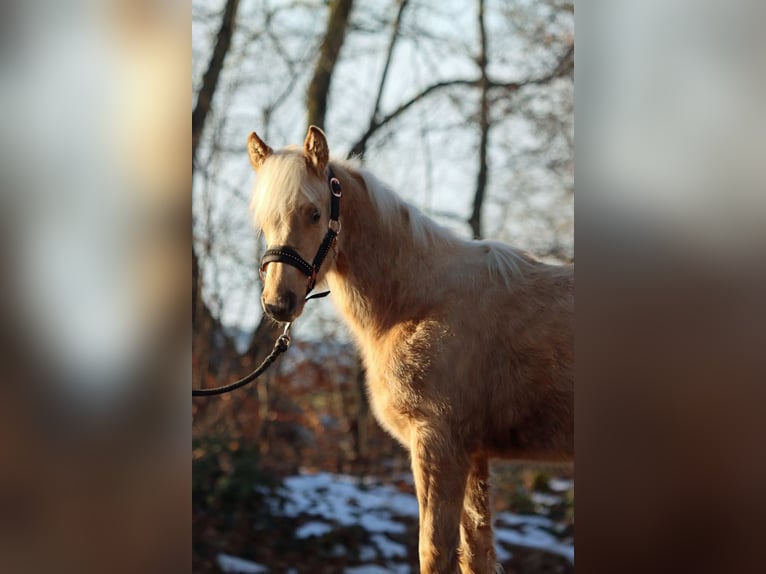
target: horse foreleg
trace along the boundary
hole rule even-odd
[[[415,436],[411,449],[413,471],[419,507],[419,554],[421,574],[459,574],[458,557],[459,529],[466,483],[469,467],[469,460],[465,454],[452,452],[444,442],[431,436]]]
[[[494,574],[497,568],[492,527],[490,486],[489,481],[489,463],[486,457],[480,456],[472,459],[466,487],[460,529],[460,563],[463,574]]]

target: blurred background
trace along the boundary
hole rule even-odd
[[[273,148],[302,143],[309,124],[325,129],[333,157],[356,158],[408,201],[462,237],[491,238],[509,242],[549,262],[573,261],[574,145],[574,5],[564,1],[296,0],[195,0],[192,6],[193,189],[193,385],[206,388],[230,382],[252,370],[271,349],[280,329],[262,315],[257,267],[264,245],[253,228],[248,207],[254,179],[245,148],[248,134],[254,130]],[[345,572],[409,572],[417,570],[417,509],[407,453],[380,428],[370,413],[361,363],[330,299],[312,302],[294,326],[294,346],[259,382],[224,397],[193,400],[193,551],[195,572],[244,571]],[[532,572],[573,572],[573,491],[572,468],[496,464],[499,557],[508,568]]]

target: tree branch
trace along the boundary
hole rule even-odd
[[[480,83],[481,94],[480,101],[480,131],[479,164],[472,214],[468,220],[474,239],[480,239],[482,235],[482,210],[488,179],[488,170],[487,151],[490,126],[488,92],[489,94],[489,79],[487,75],[487,43],[484,13],[484,0],[477,0],[477,14],[480,44],[480,51],[477,59],[481,74]]]
[[[379,114],[382,96],[387,78],[388,72],[394,49],[399,34],[403,13],[408,3],[408,0],[398,0],[399,7],[393,24],[385,61],[375,102],[370,120],[370,126],[374,123]]]
[[[439,82],[427,87],[402,104],[395,110],[387,115],[378,120],[374,120],[365,132],[352,147],[347,157],[358,155],[363,152],[370,137],[381,128],[395,119],[415,104],[433,93],[452,87],[461,85],[466,86],[475,86],[478,80],[457,79]]]
[[[397,118],[415,104],[435,93],[457,86],[477,87],[481,85],[482,77],[474,79],[456,79],[440,81],[425,88],[403,103],[390,113],[373,121],[367,129],[356,141],[347,155],[347,157],[357,156],[363,153],[369,140],[378,130]],[[542,76],[521,81],[511,82],[500,82],[487,78],[488,90],[502,89],[510,92],[514,92],[526,86],[544,84],[558,78],[568,76],[574,69],[574,47],[572,44],[551,72]]]
[[[328,96],[333,72],[343,44],[351,10],[354,0],[335,0],[331,5],[325,37],[321,45],[319,57],[317,61],[314,73],[307,92],[307,116],[308,124],[324,128]]]

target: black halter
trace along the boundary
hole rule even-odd
[[[273,262],[279,262],[289,264],[298,269],[309,278],[306,295],[314,288],[319,271],[323,262],[336,240],[341,228],[339,219],[340,201],[342,195],[341,186],[332,169],[328,165],[328,184],[331,192],[330,213],[327,232],[315,255],[312,263],[307,263],[295,249],[286,245],[268,248],[262,256],[259,270],[262,277],[264,276],[266,265]],[[330,291],[306,298],[308,299],[326,296]]]

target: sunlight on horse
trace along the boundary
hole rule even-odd
[[[318,281],[326,279],[339,310],[352,331],[366,365],[369,399],[378,421],[410,451],[420,512],[419,551],[421,573],[490,573],[496,570],[489,486],[489,458],[497,457],[530,460],[571,460],[574,449],[574,271],[572,266],[555,266],[538,262],[523,252],[497,242],[460,239],[406,203],[371,174],[349,162],[331,160],[324,133],[312,125],[303,146],[274,152],[253,132],[248,142],[249,158],[258,175],[252,203],[253,214],[269,245],[287,246],[309,262],[328,231],[330,195],[330,172],[342,183],[341,230],[335,246],[316,277]],[[263,307],[276,321],[291,322],[301,314],[308,288],[307,275],[293,265],[275,261],[264,265]]]

